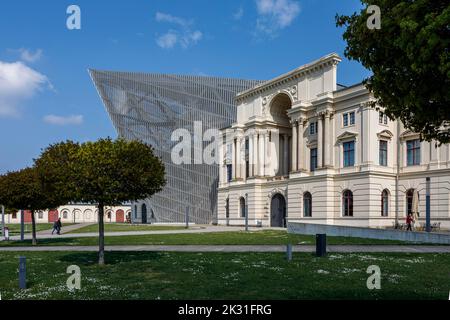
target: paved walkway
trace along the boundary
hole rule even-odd
[[[242,231],[246,229],[244,227],[220,226],[203,226],[195,225],[187,229],[169,230],[147,231],[133,231],[111,232],[105,232],[105,236],[111,237],[116,236],[131,236],[146,235],[169,234],[196,233],[223,232]],[[76,225],[71,225],[63,228],[63,232],[61,235],[51,234],[51,230],[42,231],[37,234],[37,239],[69,238],[75,238],[98,237],[98,232],[80,233],[66,233],[72,231],[90,224],[81,225],[80,223]],[[249,228],[250,231],[256,231],[267,230],[268,228]],[[20,235],[10,237],[10,241],[20,240]],[[26,233],[24,239],[31,239],[32,235]],[[278,228],[270,228],[275,230]]]
[[[286,246],[282,245],[119,245],[115,246],[106,246],[105,251],[151,252],[160,251],[169,252],[262,252],[286,252]],[[436,246],[414,245],[329,245],[326,252],[333,253],[412,253],[450,253],[450,246]],[[0,247],[0,252],[19,252],[31,251],[35,252],[56,251],[89,251],[94,252],[98,251],[98,246],[39,246],[37,247]],[[298,245],[293,247],[293,252],[301,252],[308,253],[315,252],[315,246],[307,245]]]
[[[63,227],[61,231],[61,235],[68,233],[73,231],[90,225],[95,224],[96,223],[76,223],[78,224],[74,224],[65,226],[63,224]],[[37,236],[38,238],[42,238],[51,237],[52,235],[52,229],[48,230],[45,230],[37,232]],[[16,237],[19,239],[20,239],[20,235],[18,236],[14,236]],[[15,237],[11,237],[12,240]],[[25,238],[27,239],[26,235]]]

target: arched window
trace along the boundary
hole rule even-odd
[[[240,217],[244,218],[246,215],[246,210],[245,205],[246,207],[245,199],[246,198],[242,197],[240,199]]]
[[[63,219],[67,219],[68,217],[68,212],[67,211],[63,211]]]
[[[389,191],[386,189],[382,191],[381,198],[381,216],[386,217],[388,216],[389,212]]]
[[[343,193],[342,200],[343,206],[342,204],[343,210],[343,216],[353,216],[353,193],[349,190],[345,190]]]
[[[312,197],[311,193],[307,192],[305,192],[303,196],[303,213],[304,217],[312,217]]]

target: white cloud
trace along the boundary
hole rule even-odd
[[[41,90],[46,86],[52,88],[51,84],[46,76],[27,66],[22,62],[17,62],[9,63],[0,61],[0,116],[17,116],[20,114],[19,109],[20,103],[24,100],[31,98],[35,93]]]
[[[192,21],[188,21],[182,18],[159,12],[157,12],[155,18],[157,22],[166,22],[176,24],[182,27],[188,27],[193,23]]]
[[[291,25],[300,12],[300,6],[298,2],[293,0],[256,0],[257,10],[258,16],[256,24],[256,31],[270,36],[275,37],[279,31]]]
[[[48,115],[43,118],[43,121],[49,124],[62,126],[69,125],[81,125],[83,122],[83,116],[81,115],[60,116],[54,115]]]
[[[240,7],[237,11],[233,13],[233,19],[237,20],[241,20],[244,14],[244,10],[243,7]]]
[[[20,52],[20,56],[21,60],[26,62],[33,63],[41,59],[43,54],[43,50],[41,49],[37,49],[34,53],[30,51],[27,49],[22,48],[18,50]]]
[[[166,49],[170,49],[174,47],[178,41],[178,36],[174,31],[170,31],[165,34],[159,37],[156,41],[159,47]]]
[[[158,46],[165,49],[169,49],[173,48],[177,45],[180,45],[184,49],[196,44],[203,38],[203,34],[200,30],[196,30],[192,28],[193,24],[194,24],[192,20],[188,20],[168,14],[157,12],[155,18],[156,22],[168,23],[173,25],[178,28],[168,30],[166,33],[157,37],[156,42]]]

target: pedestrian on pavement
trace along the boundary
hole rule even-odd
[[[57,225],[57,233],[59,236],[62,228],[61,218],[58,218]]]
[[[412,224],[414,221],[414,220],[411,213],[408,213],[406,220],[407,226],[407,231],[412,231]]]
[[[53,224],[52,235],[53,235],[56,230],[58,233],[58,221],[55,221]]]

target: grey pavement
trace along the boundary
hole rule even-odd
[[[106,246],[104,250],[110,251],[145,252],[233,252],[237,253],[242,252],[286,252],[286,246],[282,245],[117,245],[115,246]],[[450,246],[403,245],[329,245],[326,252],[333,253],[450,253]],[[35,252],[58,251],[87,251],[94,252],[98,251],[98,246],[38,246],[36,247],[0,247],[0,252]],[[293,247],[293,252],[301,252],[308,253],[315,252],[315,246],[309,245],[297,245]]]
[[[199,233],[220,232],[245,231],[245,227],[219,226],[209,226],[192,225],[189,229],[169,230],[147,231],[133,231],[111,232],[105,232],[105,236],[111,237],[116,236],[131,236],[146,235],[169,234]],[[80,228],[79,225],[63,227],[63,232],[61,235],[51,234],[51,230],[42,231],[37,234],[38,239],[68,238],[75,238],[98,237],[98,232],[80,233],[66,233],[71,231],[70,228],[73,230]],[[279,228],[263,228],[259,227],[257,228],[249,228],[250,231],[258,231],[270,229],[275,229],[286,230]],[[10,237],[10,241],[20,240],[20,235]],[[24,239],[28,240],[32,238],[31,234],[26,234]]]
[[[96,223],[76,223],[78,224],[74,224],[65,226],[62,227],[61,232],[62,235],[73,231]],[[42,238],[46,238],[47,236],[51,237],[52,235],[52,229],[48,229],[50,230],[45,230],[37,232],[37,237]],[[20,236],[15,236],[19,239],[20,239]],[[11,237],[12,240],[15,237]]]

